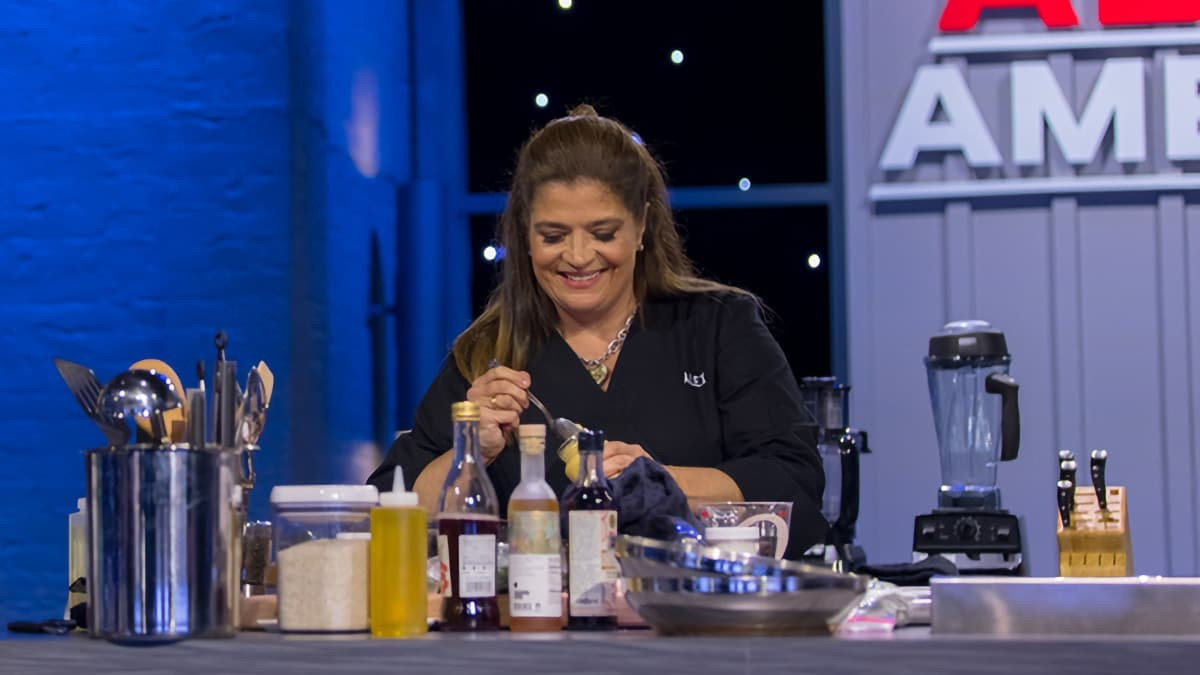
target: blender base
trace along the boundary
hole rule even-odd
[[[914,525],[913,561],[919,561],[931,555],[940,555],[954,563],[961,574],[1023,575],[1023,547],[1021,522],[1017,516],[1004,510],[938,509],[931,513],[917,516]]]

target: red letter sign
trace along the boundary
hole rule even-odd
[[[1078,25],[1079,21],[1070,0],[948,0],[939,22],[939,28],[945,32],[966,31],[976,26],[984,9],[1011,8],[1035,8],[1040,18],[1047,27],[1054,28],[1072,27]],[[1159,0],[1162,4],[1173,5],[1192,4],[1196,0],[1179,0],[1175,2]],[[1146,4],[1149,0],[1135,0]],[[1131,5],[1137,2],[1122,2]]]
[[[1190,23],[1200,21],[1200,3],[1195,0],[1099,0],[1099,21],[1106,26],[1143,24],[1163,24]]]

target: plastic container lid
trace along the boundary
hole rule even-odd
[[[758,540],[760,536],[759,531],[757,527],[720,527],[710,526],[705,529],[704,534],[705,539],[709,541],[735,541]]]
[[[301,507],[305,506],[316,507],[345,506],[350,507],[372,507],[379,503],[379,493],[376,487],[369,485],[282,485],[273,488],[270,495],[270,501],[272,505],[292,507]]]

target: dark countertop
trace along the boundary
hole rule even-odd
[[[1061,639],[932,637],[926,628],[905,628],[889,639],[841,639],[829,637],[662,637],[648,630],[601,634],[515,635],[507,632],[478,635],[432,633],[417,640],[372,640],[364,636],[320,638],[246,632],[230,640],[193,640],[153,647],[124,647],[76,635],[64,637],[40,636],[0,640],[0,673],[155,673],[320,674],[384,672],[395,674],[567,673],[578,674],[652,672],[656,675],[718,673],[912,673],[1025,674],[1037,672],[1096,674],[1103,673],[1192,672],[1200,661],[1200,638],[1129,637]]]

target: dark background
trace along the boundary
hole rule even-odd
[[[630,126],[665,165],[671,187],[733,186],[745,176],[753,185],[819,183],[827,180],[822,3],[578,1],[566,12],[552,1],[467,0],[463,6],[470,189],[475,192],[505,192],[517,149],[533,130],[584,102]],[[763,297],[772,312],[772,327],[798,376],[830,374],[829,301],[827,214],[825,206],[764,207],[676,210],[688,252],[705,276],[749,289]],[[475,255],[473,301],[477,312],[494,283],[495,266]],[[476,215],[470,224],[473,243],[478,252],[494,237],[496,215]],[[539,109],[533,101],[538,92],[549,96],[549,106]],[[823,263],[813,270],[805,262],[815,252]],[[669,60],[674,48],[685,54],[680,66]]]

